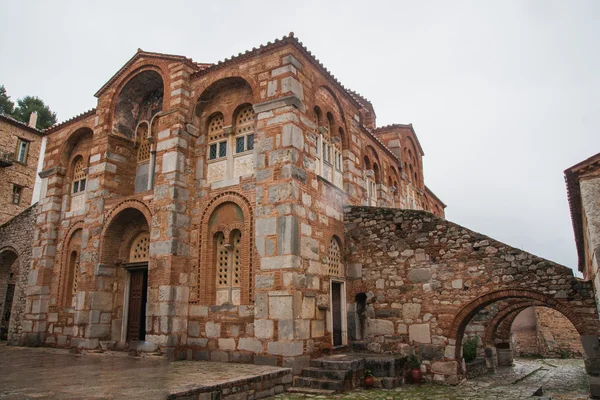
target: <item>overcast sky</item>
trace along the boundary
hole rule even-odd
[[[426,155],[424,159],[426,184],[447,204],[447,219],[525,250],[576,269],[577,260],[562,170],[600,151],[600,1],[563,0],[501,1],[271,1],[138,1],[0,1],[3,37],[0,43],[0,84],[4,84],[13,101],[25,95],[37,95],[51,106],[61,122],[97,105],[93,95],[138,49],[184,55],[200,62],[214,62],[280,37],[292,31],[341,82],[371,100],[376,110],[378,126],[394,123],[413,123]]]

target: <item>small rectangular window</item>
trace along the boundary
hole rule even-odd
[[[223,142],[219,142],[219,157],[226,157],[227,153],[227,142],[225,141],[221,141]]]
[[[78,193],[79,191],[79,181],[75,181],[73,184],[73,193]]]
[[[217,145],[218,144],[214,143],[210,145],[209,156],[209,160],[212,160],[217,158]]]
[[[246,138],[247,146],[247,150],[253,150],[254,146],[254,134],[248,134]]]
[[[15,185],[13,183],[12,198],[12,204],[20,204],[21,199],[22,191],[23,188],[21,186]]]
[[[236,138],[236,153],[241,153],[245,151],[244,140],[245,136],[241,136]]]
[[[86,183],[86,179],[82,179],[80,182],[80,192],[81,192],[85,191]]]
[[[16,161],[22,164],[26,164],[27,160],[29,144],[29,142],[23,139],[19,138],[18,140],[16,152]]]

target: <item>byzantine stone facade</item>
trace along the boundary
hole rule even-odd
[[[42,131],[7,116],[0,114],[0,182],[3,182],[0,186],[0,224],[3,224],[30,206],[33,198],[37,171],[43,135]]]
[[[424,185],[422,149],[411,125],[396,125],[377,129],[373,106],[363,97],[343,87],[292,35],[218,64],[201,64],[184,57],[140,51],[97,92],[98,107],[50,129],[42,173],[43,192],[33,245],[34,257],[29,281],[25,331],[21,343],[85,349],[98,347],[166,352],[172,359],[195,359],[292,366],[300,369],[311,357],[347,343],[345,238],[343,207],[348,204],[423,209],[443,217],[445,205]]]

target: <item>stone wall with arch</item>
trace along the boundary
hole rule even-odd
[[[578,332],[584,346],[595,338],[600,329],[591,283],[575,278],[571,269],[565,267],[515,248],[423,211],[399,210],[377,208],[347,207],[345,217],[347,262],[351,270],[358,272],[346,298],[352,299],[358,293],[367,293],[370,317],[367,321],[367,335],[373,340],[369,345],[371,351],[416,351],[428,358],[427,375],[429,379],[456,383],[464,373],[461,344],[467,326],[476,314],[493,304],[497,305],[500,312],[514,302],[524,301],[542,305],[558,311],[569,319]],[[590,377],[597,373],[593,363],[598,361],[598,353],[586,352]]]

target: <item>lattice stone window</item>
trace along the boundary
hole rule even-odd
[[[147,137],[143,136],[141,139],[140,145],[138,149],[137,158],[137,162],[140,163],[148,162],[150,160],[151,148],[151,144]]]
[[[83,163],[83,156],[79,156],[74,160],[73,169],[73,175],[72,192],[73,194],[85,191],[86,183],[86,172]]]
[[[340,247],[339,243],[336,238],[331,238],[329,247],[328,256],[328,271],[329,275],[336,276],[340,276],[342,268],[341,267],[341,256]]]
[[[212,136],[219,133],[219,132],[223,130],[224,119],[222,114],[219,114],[215,116],[210,120],[208,130],[209,136]]]
[[[230,279],[229,276],[229,252],[228,247],[225,241],[224,234],[221,232],[219,232],[216,237],[217,259],[217,279],[216,284],[218,288],[228,288]]]
[[[74,266],[73,276],[72,291],[72,297],[76,296],[77,291],[78,283],[80,272],[80,258],[77,254]]]
[[[232,287],[240,288],[240,278],[241,256],[241,232],[237,231],[234,235],[233,240],[233,253],[232,274],[233,276]]]
[[[129,262],[139,262],[148,261],[149,257],[149,232],[143,232],[138,235],[133,241],[130,249]]]

